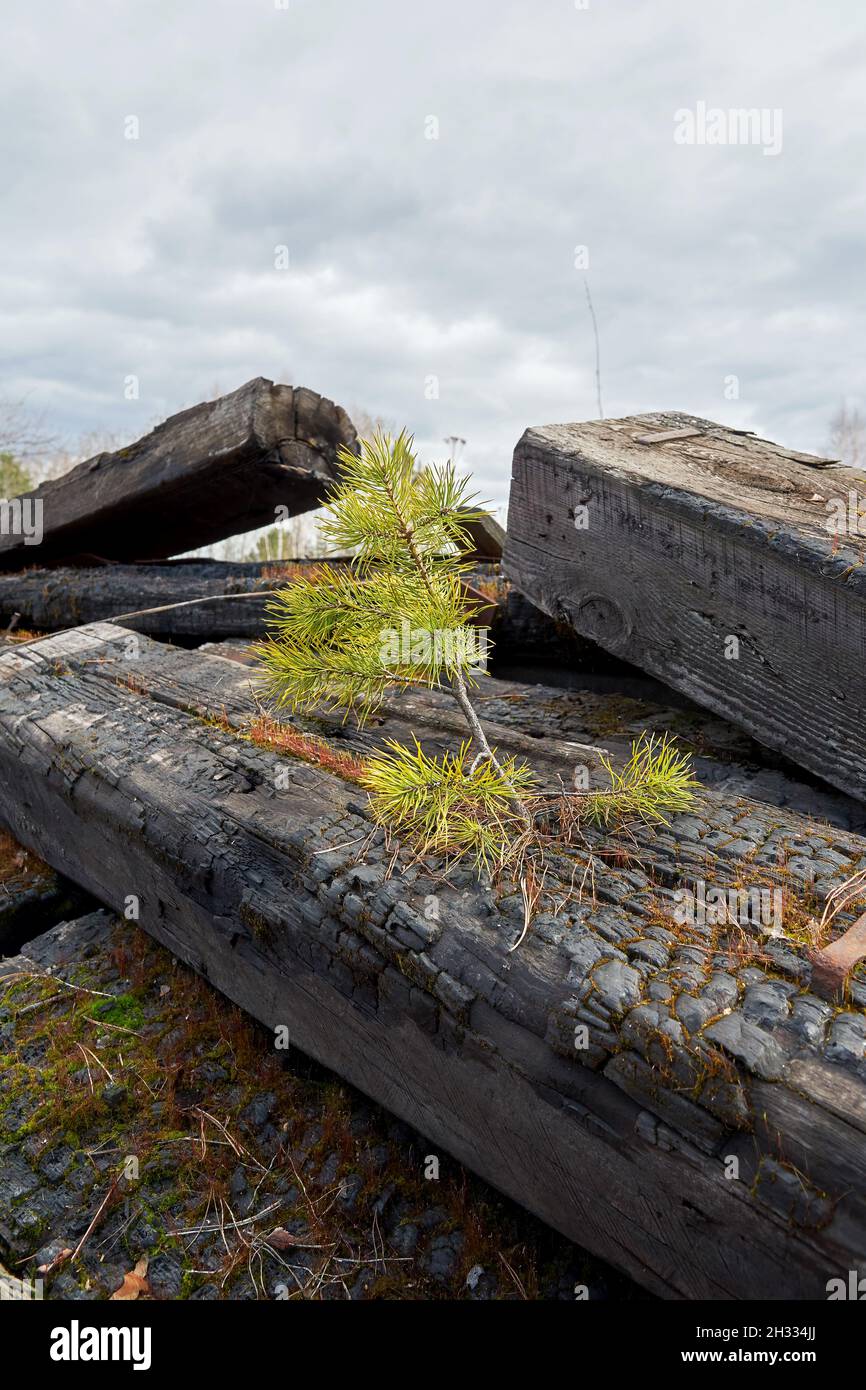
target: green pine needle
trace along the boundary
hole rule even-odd
[[[552,798],[539,791],[531,768],[513,758],[498,759],[501,771],[485,759],[472,767],[470,742],[466,740],[455,754],[446,752],[441,758],[428,756],[417,742],[413,751],[389,740],[386,752],[368,760],[360,782],[370,793],[372,814],[377,821],[411,839],[422,853],[471,856],[479,870],[490,871],[516,865],[528,846],[525,828],[513,805],[515,791],[534,811],[542,811]],[[695,785],[689,755],[678,752],[667,736],[643,736],[632,744],[631,758],[620,772],[604,757],[611,785],[608,789],[588,791],[568,803],[577,826],[582,820],[605,828],[637,818],[649,823],[667,823],[667,815],[685,811],[691,803]]]
[[[451,466],[418,471],[411,438],[403,431],[396,440],[380,435],[360,441],[360,452],[340,451],[341,481],[330,497],[321,531],[334,546],[355,551],[352,569],[323,565],[313,580],[301,579],[277,593],[268,608],[270,636],[254,650],[262,662],[265,693],[279,706],[306,713],[319,707],[352,711],[363,722],[381,703],[389,686],[419,684],[438,689],[458,673],[472,686],[480,655],[477,632],[470,621],[484,605],[468,601],[462,579],[468,567],[458,553],[469,544],[465,524],[484,514],[473,507],[466,480],[457,479]]]
[[[418,470],[412,436],[403,431],[396,439],[380,434],[361,440],[358,455],[344,448],[339,452],[341,482],[330,498],[321,533],[335,548],[355,551],[356,563],[362,570],[379,563],[393,572],[415,572],[419,555],[437,571],[454,572],[454,552],[470,548],[466,525],[485,515],[468,491],[468,479],[458,479],[451,464]]]
[[[487,759],[472,763],[470,740],[463,741],[456,753],[446,752],[440,757],[428,757],[416,739],[414,751],[390,739],[386,745],[387,751],[368,760],[361,781],[370,793],[371,809],[376,821],[412,839],[421,854],[471,855],[478,869],[491,870],[504,864],[511,842],[523,826],[513,804],[515,792],[521,795],[531,792],[535,778],[530,768],[512,757],[500,759],[498,768]]]
[[[458,573],[438,573],[431,593],[418,574],[370,570],[364,577],[325,565],[313,581],[302,579],[279,592],[269,606],[271,637],[254,649],[262,662],[265,690],[278,706],[306,712],[322,706],[356,712],[362,721],[380,705],[388,686],[418,684],[438,688],[458,669],[474,684],[473,667],[478,659],[478,632],[467,621],[482,605],[468,602]]]
[[[667,813],[675,814],[687,810],[693,799],[693,791],[699,785],[693,777],[690,755],[679,751],[666,734],[662,736],[643,734],[632,745],[630,758],[621,771],[616,770],[603,754],[602,760],[611,782],[610,790],[588,791],[579,798],[580,813],[590,822],[603,827],[635,817],[649,823],[668,824]]]

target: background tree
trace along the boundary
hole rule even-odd
[[[10,453],[19,460],[28,463],[42,460],[56,444],[56,439],[45,428],[41,418],[30,409],[25,400],[0,395],[0,454]]]
[[[8,500],[22,493],[29,491],[33,486],[30,475],[11,452],[0,452],[0,498]]]
[[[243,556],[244,560],[262,563],[320,557],[325,553],[325,546],[319,528],[319,512],[298,515],[255,534],[253,544],[246,549]]]
[[[861,468],[866,466],[866,422],[858,409],[843,402],[838,408],[831,420],[829,442],[829,450],[832,456],[839,459],[850,468]]]

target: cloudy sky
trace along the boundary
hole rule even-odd
[[[92,429],[133,437],[170,412],[259,375],[296,382],[415,431],[423,456],[440,457],[448,434],[466,437],[464,460],[489,498],[506,499],[512,447],[526,426],[596,415],[595,349],[584,289],[589,284],[598,320],[604,412],[610,416],[674,407],[757,430],[801,448],[821,450],[839,401],[866,402],[864,227],[866,223],[866,10],[858,0],[587,0],[324,0],[66,0],[51,6],[5,0],[3,18],[0,396],[23,396],[70,442]],[[677,143],[675,112],[708,109],[781,111],[781,145]],[[125,379],[138,378],[139,399],[125,399]]]

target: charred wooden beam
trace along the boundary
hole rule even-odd
[[[215,560],[181,560],[159,564],[109,565],[78,568],[34,569],[0,576],[0,632],[15,618],[20,629],[49,632],[99,621],[111,621],[125,614],[122,625],[154,637],[189,645],[232,638],[261,638],[266,632],[267,607],[272,591],[303,575],[313,573],[320,561],[231,562]],[[467,582],[489,598],[492,606],[483,620],[489,624],[496,657],[560,663],[575,669],[609,667],[615,663],[594,645],[578,637],[564,624],[554,621],[500,579],[498,564],[480,562],[467,574]]]
[[[296,515],[320,506],[339,477],[338,452],[341,447],[357,448],[357,434],[345,410],[313,391],[256,378],[234,392],[173,415],[136,443],[82,462],[63,475],[16,499],[2,501],[4,526],[0,527],[0,569],[161,559],[273,523],[278,516]],[[467,527],[479,559],[500,559],[505,534],[493,517],[486,515]]]
[[[95,625],[0,654],[0,816],[18,837],[116,911],[136,900],[141,926],[269,1027],[287,1026],[294,1042],[552,1224],[664,1296],[694,1298],[826,1298],[827,1283],[860,1266],[866,1249],[866,987],[855,977],[841,1011],[812,994],[798,893],[817,902],[866,864],[866,840],[780,810],[699,794],[693,812],[661,832],[587,833],[594,871],[582,884],[580,863],[549,865],[546,902],[524,940],[520,895],[496,895],[465,872],[400,858],[389,878],[390,856],[356,786],[238,736],[253,713],[248,671],[230,662],[164,648],[110,625]],[[781,934],[678,917],[674,907],[709,884],[734,892],[766,880],[784,881],[790,894]],[[378,734],[409,722],[426,741],[453,737],[442,713],[395,701]],[[537,754],[544,776],[553,776],[564,750],[547,743]],[[516,729],[495,732],[506,748],[539,743]]]
[[[494,662],[491,682],[482,682],[477,697],[484,719],[515,729],[538,741],[536,751],[552,742],[560,759],[560,750],[570,744],[589,745],[601,737],[615,766],[623,766],[629,759],[636,739],[642,734],[673,737],[683,752],[688,752],[696,780],[728,800],[746,797],[766,805],[775,805],[859,834],[866,834],[866,805],[817,781],[757,746],[746,734],[694,705],[665,703],[663,688],[638,675],[638,681],[656,689],[636,695],[629,675],[585,673],[573,687],[549,686],[536,678],[540,668],[531,665],[532,683],[499,675]],[[199,651],[251,667],[257,666],[256,649],[247,642],[231,640],[200,644]],[[412,699],[428,702],[449,700],[445,694],[421,692]],[[600,691],[583,688],[585,683],[602,685]],[[418,713],[422,724],[428,716]],[[651,694],[662,695],[660,703]]]
[[[473,543],[474,548],[473,552],[474,558],[481,560],[497,561],[501,559],[506,541],[506,532],[491,514],[485,514],[478,519],[466,524],[466,529]]]
[[[436,1251],[460,1249],[466,1217],[471,1221],[472,1261],[486,1270],[480,1297],[509,1299],[519,1278],[531,1299],[562,1298],[564,1271],[604,1297],[634,1299],[634,1289],[590,1257],[518,1213],[439,1150],[442,1180],[432,1195],[423,1160],[430,1143],[346,1085],[289,1049],[275,1052],[272,1037],[252,1019],[231,1021],[232,1066],[215,1065],[212,1049],[226,1041],[226,1001],[131,922],[104,911],[61,924],[26,944],[19,956],[0,961],[0,1064],[15,1083],[0,1089],[0,1122],[8,1134],[38,1119],[23,1144],[0,1144],[0,1264],[25,1279],[36,1277],[45,1246],[69,1250],[104,1202],[114,1154],[141,1156],[135,1204],[156,1215],[157,1232],[194,1228],[172,1254],[183,1268],[184,1294],[253,1300],[282,1280],[287,1259],[297,1280],[297,1297],[328,1298],[321,1282],[332,1278],[331,1293],[376,1299],[463,1298],[469,1296],[466,1258],[442,1263]],[[253,1212],[269,1209],[270,1229],[296,1230],[317,1210],[316,1247],[264,1258],[262,1281],[253,1286],[243,1260],[210,1284],[200,1271],[215,1233],[189,1219],[205,1206],[216,1184],[231,1182],[238,1156],[229,1145],[207,1146],[207,1162],[199,1165],[202,1122],[243,1138],[244,1164],[258,1165]],[[123,1236],[136,1243],[138,1234],[125,1203],[110,1203],[99,1224],[98,1241],[87,1241],[75,1262],[59,1260],[45,1282],[44,1298],[110,1297],[125,1276]],[[76,1071],[81,1052],[70,1045],[65,1084],[45,1085],[45,1070],[57,1057],[56,1040],[71,1033],[93,1049],[113,1078],[107,1104],[101,1104],[96,1069]],[[167,1038],[180,1048],[175,1107],[155,1103],[148,1076],[165,1072]],[[119,1032],[112,1022],[112,996],[127,990],[128,961],[135,961],[136,1030]],[[152,1297],[177,1297],[179,1278],[175,1261],[148,1270]],[[381,1256],[400,1259],[371,1289],[364,1276]],[[247,1228],[225,1226],[230,1247],[242,1255]],[[167,1186],[171,1154],[196,1152]],[[69,1108],[92,1087],[98,1103],[76,1107],[73,1137]],[[303,1190],[285,1180],[291,1160],[303,1174]],[[146,1154],[168,1156],[167,1164],[146,1160]],[[333,1261],[335,1247],[343,1247],[344,1259]],[[81,1036],[82,1005],[89,1024]],[[322,1125],[329,1142],[316,1144]],[[499,1259],[508,1250],[509,1270]],[[348,1200],[332,1200],[343,1189]]]
[[[136,443],[78,464],[66,474],[15,500],[26,513],[39,520],[39,542],[33,544],[11,525],[0,534],[0,568],[53,565],[88,555],[110,560],[159,559],[274,522],[278,506],[291,515],[316,507],[337,476],[336,456],[340,446],[355,447],[356,435],[348,416],[340,407],[312,391],[256,378],[232,393],[172,416]]]
[[[282,564],[237,563],[214,560],[192,560],[147,564],[115,564],[74,568],[32,569],[12,574],[0,574],[0,629],[18,613],[18,627],[47,633],[97,621],[109,621],[123,613],[141,613],[125,622],[130,629],[163,639],[190,642],[263,636],[265,628],[265,608],[272,590],[293,574],[309,571],[313,563]]]
[[[864,475],[689,415],[662,414],[527,430],[515,449],[504,572],[543,611],[567,621],[577,631],[748,730],[755,738],[850,794],[866,800],[866,690],[862,677],[866,645],[866,569],[863,562],[866,504]]]

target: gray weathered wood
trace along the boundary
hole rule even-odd
[[[45,483],[23,498],[42,502],[42,543],[30,544],[13,533],[0,535],[0,568],[14,569],[58,563],[86,555],[118,560],[159,559],[274,522],[276,507],[285,507],[290,515],[314,508],[337,475],[336,457],[339,446],[355,447],[355,430],[343,409],[314,392],[256,378],[232,393],[174,415],[133,445],[80,463],[62,477]]]
[[[866,569],[863,562],[866,503],[861,534],[830,535],[831,503],[866,494],[866,476],[688,415],[662,414],[527,430],[515,449],[504,571],[520,590],[546,612],[568,621],[579,632],[748,730],[755,738],[850,794],[866,800]],[[663,441],[669,429],[697,432]]]
[[[394,879],[385,878],[387,856],[355,786],[251,744],[232,731],[254,712],[241,684],[250,674],[231,662],[159,646],[109,625],[95,625],[0,654],[0,816],[18,837],[116,911],[138,898],[141,926],[268,1026],[288,1025],[293,1044],[323,1062],[550,1223],[664,1296],[694,1298],[824,1298],[827,1282],[860,1265],[866,1251],[866,1026],[864,985],[840,1014],[808,994],[809,958],[795,939],[761,940],[713,929],[673,930],[671,893],[697,879],[727,885],[785,873],[794,885],[810,877],[817,899],[866,862],[865,840],[780,810],[699,794],[694,811],[663,831],[588,836],[596,855],[592,894],[550,864],[550,903],[516,950],[523,923],[519,901],[490,894],[467,873],[398,861]],[[440,740],[450,733],[437,715],[401,706],[393,716]],[[552,774],[561,751],[546,745],[539,753]],[[505,748],[539,741],[502,730]],[[730,1155],[740,1162],[740,1179],[724,1176]],[[227,713],[222,729],[201,716]]]

